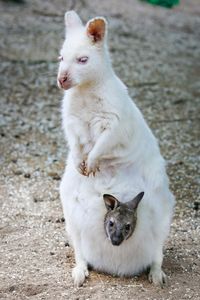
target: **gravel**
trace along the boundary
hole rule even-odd
[[[0,298],[12,300],[17,299],[72,299],[77,300],[96,299],[168,299],[172,300],[200,299],[199,283],[200,279],[200,227],[199,216],[200,194],[200,82],[200,8],[198,0],[182,0],[180,5],[171,10],[152,6],[137,0],[122,2],[118,0],[68,1],[61,0],[55,1],[0,1],[1,18],[0,23],[0,134],[1,138],[0,151],[0,202],[1,208],[0,231]],[[176,196],[177,202],[170,235],[165,246],[164,269],[170,279],[168,285],[163,290],[148,283],[146,274],[131,278],[120,278],[92,271],[84,286],[78,289],[74,288],[71,276],[71,269],[74,265],[74,254],[66,239],[64,227],[64,220],[59,197],[58,188],[64,169],[65,161],[68,150],[61,127],[60,104],[63,95],[56,85],[57,61],[58,52],[64,36],[63,18],[64,12],[69,9],[75,9],[85,21],[97,15],[104,15],[109,21],[109,44],[114,67],[117,73],[128,86],[130,94],[140,108],[159,141],[162,153],[167,161],[171,187]]]

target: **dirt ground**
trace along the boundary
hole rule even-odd
[[[138,0],[68,1],[64,0],[4,1],[0,0],[0,106],[1,110],[0,129],[1,140],[0,145],[0,201],[1,207],[0,230],[0,298],[12,300],[17,299],[77,300],[96,299],[163,299],[167,300],[200,299],[200,226],[199,221],[200,189],[200,172],[199,168],[200,154],[200,12],[199,0],[181,0],[181,4],[172,10],[152,6]],[[57,58],[64,35],[63,17],[65,10],[75,9],[85,21],[97,15],[106,16],[109,22],[109,44],[115,70],[127,85],[132,96],[159,140],[162,153],[167,161],[171,187],[177,199],[175,214],[169,238],[165,246],[165,254],[163,267],[169,278],[168,286],[163,289],[151,285],[147,280],[147,274],[131,278],[119,278],[91,271],[89,278],[82,288],[74,288],[71,276],[71,270],[74,265],[74,255],[72,249],[66,244],[63,215],[58,192],[58,188],[63,171],[67,152],[67,148],[61,128],[60,106],[62,94],[56,86]]]

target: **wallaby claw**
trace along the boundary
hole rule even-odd
[[[95,168],[88,171],[87,165],[85,161],[84,160],[79,164],[78,169],[79,173],[83,175],[83,176],[87,176],[88,178],[92,173],[92,177],[93,176],[95,177],[96,175],[97,170],[99,173],[100,169],[99,167],[95,167]]]
[[[92,175],[94,178],[96,175],[96,173],[100,171],[100,168],[98,167],[94,167],[96,168],[89,170],[91,171],[87,171],[88,176]]]
[[[100,172],[100,170],[99,166],[92,167],[88,169],[87,163],[84,161],[82,161],[82,162],[79,166],[80,173],[85,176],[89,177],[91,174],[94,178],[95,177],[97,172]]]
[[[86,163],[84,160],[79,164],[78,169],[78,170],[81,175],[88,176],[87,167],[86,168]]]

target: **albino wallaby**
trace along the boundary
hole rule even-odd
[[[166,277],[162,270],[163,250],[163,244],[168,234],[174,205],[174,198],[169,189],[168,179],[165,169],[165,163],[160,153],[157,142],[139,110],[128,94],[127,89],[120,79],[114,73],[109,57],[107,46],[107,21],[101,17],[97,17],[87,22],[85,27],[76,12],[71,11],[65,14],[66,38],[60,52],[60,61],[57,80],[59,87],[65,90],[62,109],[63,126],[69,146],[69,153],[65,171],[60,188],[60,194],[66,221],[66,228],[75,252],[76,265],[73,271],[74,283],[79,286],[83,283],[88,273],[88,263],[96,269],[116,275],[126,275],[137,274],[150,265],[149,280],[162,285]],[[141,190],[146,193],[137,210],[137,225],[133,235],[118,247],[114,247],[106,237],[103,226],[104,218],[106,209],[102,199],[103,194],[113,194],[125,202]]]
[[[113,196],[108,194],[104,194],[103,196],[106,208],[107,208],[107,212],[105,216],[104,222],[104,226],[106,234],[109,239],[113,245],[118,246],[125,240],[131,237],[135,229],[137,219],[136,212],[138,205],[142,198],[145,192],[142,192],[135,197],[135,198],[130,201],[123,203],[118,200]]]

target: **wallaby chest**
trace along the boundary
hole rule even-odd
[[[79,123],[84,129],[88,131],[91,139],[95,139],[95,137],[102,133],[109,125],[111,119],[111,115],[108,108],[105,100],[100,96],[93,94],[75,94],[71,96],[70,102],[68,108],[68,116],[74,118],[75,122]]]

